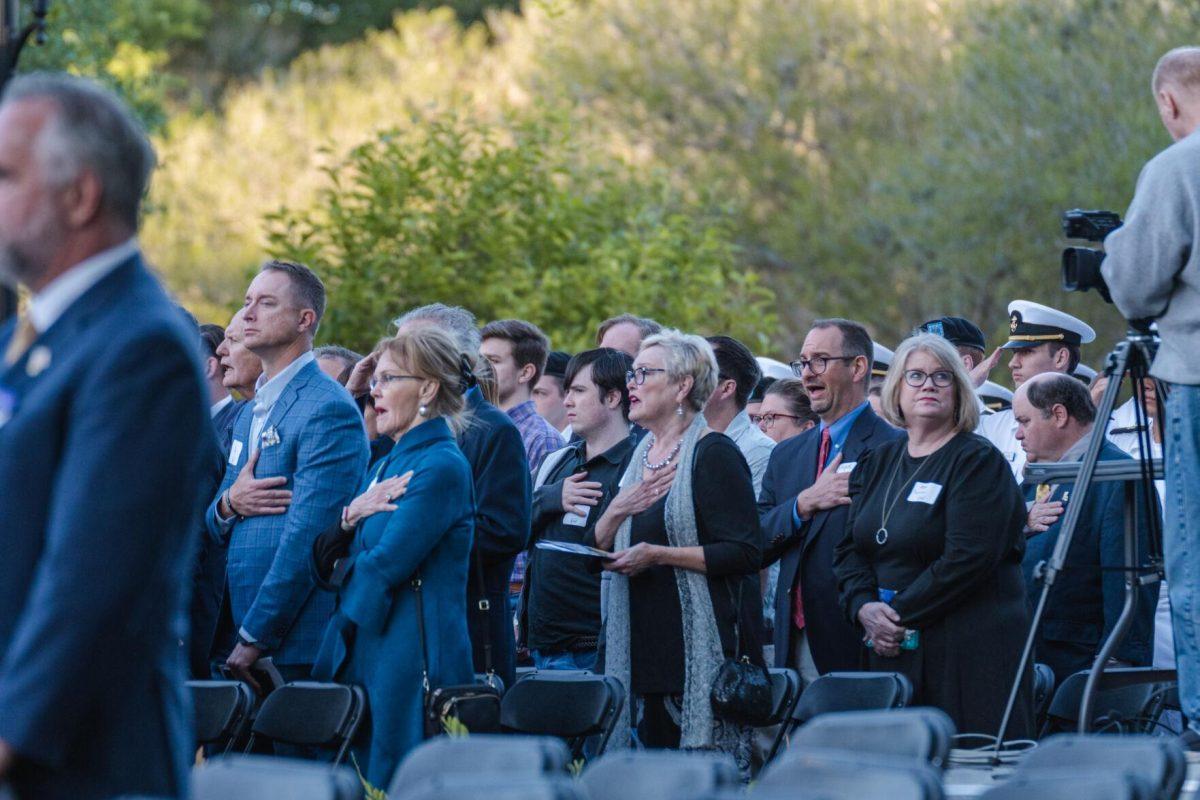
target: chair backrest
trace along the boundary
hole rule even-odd
[[[472,734],[464,738],[439,737],[426,741],[410,752],[397,769],[388,790],[389,797],[394,797],[425,780],[452,776],[469,777],[500,775],[513,780],[566,774],[571,758],[570,750],[559,738],[494,734]]]
[[[1029,777],[1047,773],[1052,774],[1068,764],[1073,770],[1113,773],[1127,773],[1141,777],[1156,790],[1156,796],[1165,800],[1173,800],[1181,789],[1186,771],[1186,755],[1174,738],[1143,735],[1119,736],[1105,736],[1062,734],[1053,736],[1043,741],[1020,762],[1016,770],[1016,776]]]
[[[1027,776],[1017,775],[988,790],[981,796],[981,800],[1154,800],[1158,793],[1141,777],[1123,772],[1083,772],[1075,769],[1065,768],[1056,772],[1039,773]]]
[[[820,714],[842,711],[879,710],[905,707],[912,697],[912,686],[907,677],[899,673],[873,672],[832,672],[821,676],[804,690],[793,714],[793,720],[802,723]]]
[[[773,704],[771,718],[767,725],[777,725],[791,718],[801,694],[801,678],[795,670],[784,668],[772,668],[768,670],[772,686],[772,696]]]
[[[790,747],[833,748],[855,754],[882,755],[909,758],[928,763],[938,769],[944,769],[956,730],[954,723],[942,710],[934,708],[907,708],[877,711],[838,712],[819,715],[802,726],[792,735]]]
[[[595,735],[603,736],[596,753],[602,752],[615,724],[624,696],[624,691],[619,681],[610,676],[573,672],[544,671],[532,673],[515,682],[504,695],[501,702],[501,730],[526,734],[556,736],[571,742],[573,751],[578,755],[586,738]]]
[[[1036,663],[1034,667],[1034,684],[1033,689],[1036,718],[1040,721],[1047,711],[1053,694],[1056,678],[1052,669],[1046,664]]]
[[[258,800],[262,798],[286,798],[290,800],[360,800],[363,796],[363,785],[354,772],[347,767],[330,768],[328,764],[318,764],[298,760],[258,755],[237,755],[218,756],[193,769],[190,780],[192,800]]]
[[[1096,692],[1093,708],[1092,731],[1117,733],[1149,732],[1153,725],[1149,718],[1154,700],[1167,685],[1156,679],[1163,671],[1147,669],[1128,668],[1107,670],[1103,680],[1119,679],[1125,684],[1112,688],[1103,688]],[[1089,675],[1088,670],[1069,675],[1058,687],[1051,701],[1043,734],[1073,731],[1077,728],[1083,692]],[[1146,675],[1146,681],[1137,681],[1138,675]]]
[[[791,747],[763,771],[755,788],[755,800],[805,797],[833,800],[941,800],[943,796],[940,774],[929,765],[914,759],[880,755],[855,755],[847,752],[827,749]]]
[[[333,683],[293,682],[276,689],[264,700],[252,725],[252,739],[246,751],[253,746],[253,738],[259,737],[295,745],[332,748],[338,749],[334,763],[340,763],[362,719],[366,703],[365,694],[360,687]]]
[[[389,793],[388,800],[591,800],[572,779],[563,776],[536,778],[524,776],[515,779],[502,774],[487,776],[458,776],[431,778],[397,793]]]
[[[624,750],[607,754],[590,763],[583,773],[582,780],[590,800],[669,800],[676,797],[690,800],[695,796],[725,788],[740,788],[740,776],[735,762],[730,755],[715,752],[643,751]]]
[[[239,681],[215,681],[188,681],[187,686],[193,703],[194,729],[198,745],[211,745],[226,751],[243,732],[252,714],[256,699],[248,685]]]

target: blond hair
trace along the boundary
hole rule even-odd
[[[432,401],[427,404],[428,416],[443,416],[454,431],[459,433],[465,426],[465,397],[462,376],[461,354],[457,343],[450,334],[438,327],[423,325],[406,329],[380,342],[375,351],[376,355],[386,352],[400,365],[422,378],[436,382],[439,387]]]
[[[951,373],[955,399],[953,426],[956,433],[975,430],[979,421],[979,413],[974,386],[956,348],[943,337],[927,333],[920,333],[903,341],[896,349],[882,387],[881,398],[882,416],[895,427],[908,428],[898,401],[907,362],[912,354],[919,351],[927,353],[936,360],[941,368]]]
[[[673,382],[679,382],[689,375],[694,381],[686,400],[693,411],[700,412],[717,386],[718,378],[718,368],[715,355],[710,343],[701,336],[684,333],[676,329],[666,329],[645,339],[640,346],[639,353],[655,346],[662,348],[665,355],[664,360],[668,378]]]

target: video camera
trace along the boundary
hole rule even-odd
[[[1101,267],[1105,254],[1102,250],[1082,247],[1068,247],[1062,252],[1062,278],[1063,288],[1068,291],[1084,291],[1095,288],[1107,303],[1113,302],[1101,272]],[[1072,209],[1063,214],[1061,223],[1065,237],[1069,239],[1080,239],[1092,242],[1102,242],[1108,234],[1120,227],[1123,223],[1118,213],[1107,211]]]

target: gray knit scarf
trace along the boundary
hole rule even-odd
[[[732,753],[742,732],[735,726],[714,718],[710,697],[711,687],[724,658],[706,575],[676,567],[675,572],[682,614],[684,648],[685,682],[680,723],[682,748],[717,748]],[[707,426],[704,417],[698,413],[684,433],[678,457],[676,473],[666,499],[665,522],[668,541],[671,547],[699,546],[693,494],[693,473],[696,446]],[[607,599],[605,673],[617,677],[628,690],[630,686],[630,606],[628,577],[613,573]],[[645,436],[636,449],[620,482],[621,489],[642,481],[642,461],[651,444],[651,436]],[[614,747],[629,747],[634,703],[632,692],[627,691],[627,699],[611,741]],[[615,537],[614,551],[630,547],[631,519],[627,518],[620,526]]]

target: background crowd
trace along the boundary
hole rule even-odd
[[[1039,589],[1035,574],[1072,502],[1087,503],[1034,651],[1060,678],[1089,666],[1120,611],[1124,569],[1123,511],[1116,493],[1029,481],[1026,465],[1076,459],[1101,436],[1103,459],[1129,459],[1129,404],[1098,420],[1095,398],[1105,386],[1078,371],[1095,331],[1071,314],[1023,299],[1009,302],[1005,341],[988,343],[978,323],[957,315],[912,322],[911,335],[891,349],[871,341],[867,319],[817,318],[785,367],[721,331],[705,337],[624,312],[604,320],[579,352],[556,351],[534,320],[479,320],[455,299],[405,308],[367,354],[313,343],[337,300],[314,270],[296,260],[263,262],[232,319],[197,326],[169,299],[140,260],[137,211],[154,155],[124,106],[86,80],[41,74],[14,81],[0,110],[0,268],[32,293],[19,319],[5,325],[0,394],[0,484],[31,489],[0,496],[8,555],[0,568],[0,776],[35,796],[178,792],[187,735],[175,672],[185,656],[195,678],[229,674],[263,691],[267,661],[286,681],[312,677],[363,686],[372,712],[354,748],[363,774],[380,786],[425,734],[425,691],[494,675],[510,686],[521,663],[544,669],[590,669],[616,677],[629,692],[612,746],[723,749],[748,771],[756,754],[752,727],[717,712],[711,686],[728,658],[794,668],[807,683],[834,670],[902,671],[914,686],[913,704],[942,707],[963,733],[996,731],[1012,678],[1021,679],[1009,736],[1032,734],[1031,674],[1016,675],[1021,640]],[[1171,657],[1167,590],[1149,584],[1116,660],[1140,666]],[[1154,85],[1200,125],[1200,50],[1169,56]],[[985,380],[1005,354],[1015,392],[998,405]],[[100,645],[123,656],[85,666]],[[1174,626],[1193,640],[1194,628],[1177,612]],[[1174,584],[1170,596],[1190,599],[1191,586]],[[1168,328],[1191,310],[1172,305]],[[190,627],[174,614],[187,598]],[[1157,492],[1140,506],[1160,514]],[[1183,507],[1177,476],[1167,486]]]

